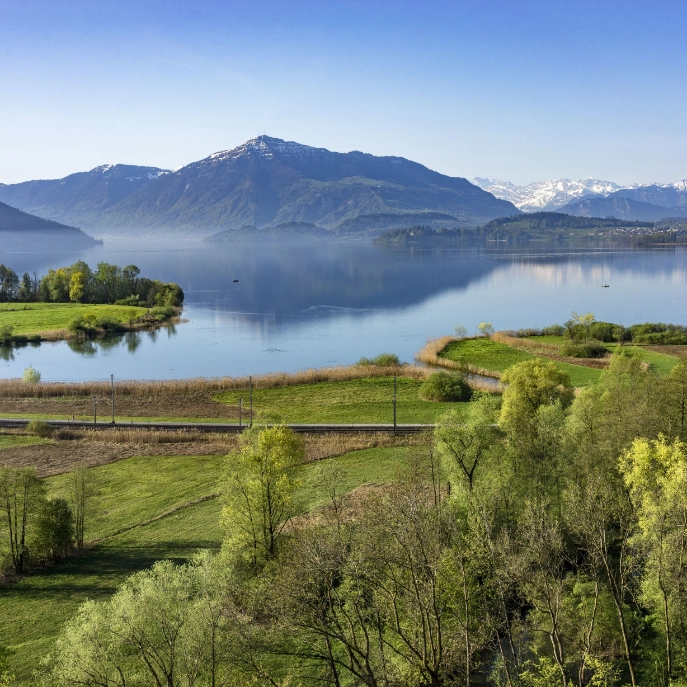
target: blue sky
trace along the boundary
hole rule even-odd
[[[0,0],[0,183],[58,177],[105,163],[123,162],[175,168],[263,133],[337,151],[360,150],[379,155],[402,155],[449,175],[494,177],[521,183],[560,177],[593,177],[625,183],[687,179],[687,3],[680,1],[489,1],[276,1]]]

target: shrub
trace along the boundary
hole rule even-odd
[[[175,307],[167,306],[158,307],[152,308],[151,313],[157,321],[165,321],[170,319],[178,314],[174,308]]]
[[[560,351],[563,356],[578,358],[600,358],[605,356],[610,352],[601,342],[593,340],[587,340],[585,341],[569,341],[562,345]]]
[[[45,422],[38,420],[32,420],[27,424],[26,429],[27,433],[43,438],[49,438],[53,436],[54,432],[53,428]]]
[[[514,333],[519,338],[524,338],[542,336],[542,330],[530,328],[523,328]]]
[[[13,337],[12,333],[13,331],[13,327],[8,325],[0,326],[0,345],[11,345]]]
[[[115,301],[114,305],[131,306],[138,306],[140,299],[138,295],[131,295],[125,298],[121,299]]]
[[[372,366],[383,367],[398,366],[400,365],[400,361],[397,355],[389,353],[383,353],[370,360],[368,357],[362,357],[356,364],[360,366]]]
[[[86,335],[91,335],[95,334],[99,325],[98,319],[93,313],[86,313],[83,315],[78,316],[71,321],[68,326],[69,331]]]
[[[36,384],[40,382],[41,378],[41,373],[31,366],[30,366],[24,370],[22,379],[24,383]]]
[[[563,336],[565,332],[565,328],[561,325],[556,324],[545,327],[540,331],[543,336]]]
[[[99,328],[106,332],[120,332],[125,331],[125,327],[119,322],[107,318],[103,318],[99,320],[98,325]]]
[[[419,390],[420,397],[426,400],[449,402],[469,401],[472,395],[472,390],[467,382],[465,376],[458,374],[452,374],[445,372],[436,372],[431,375],[421,386]]]
[[[617,324],[606,322],[595,322],[590,329],[590,335],[592,339],[603,342],[613,342],[617,340],[616,333]]]

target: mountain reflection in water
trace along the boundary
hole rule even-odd
[[[541,326],[566,320],[572,310],[595,313],[597,317],[627,324],[646,320],[686,323],[687,252],[679,249],[639,250],[530,244],[522,247],[495,246],[435,249],[385,247],[363,242],[320,242],[307,241],[224,245],[189,243],[163,246],[156,244],[127,245],[107,242],[102,246],[57,254],[14,251],[4,244],[0,250],[0,261],[20,273],[39,272],[83,259],[93,267],[102,260],[121,265],[134,263],[148,276],[181,284],[186,294],[184,323],[154,332],[131,333],[94,341],[70,341],[0,352],[0,376],[19,376],[30,363],[47,379],[132,378],[162,378],[251,374],[355,362],[358,358],[392,351],[408,362],[428,338],[452,333],[454,325],[465,324],[471,332],[480,321],[491,321],[497,329]]]

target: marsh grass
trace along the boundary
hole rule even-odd
[[[279,372],[252,376],[253,389],[260,389],[352,380],[367,377],[390,377],[394,375],[404,378],[422,380],[431,373],[423,367],[409,365],[384,367],[361,365],[354,365],[304,370],[294,373]],[[172,380],[129,380],[115,381],[115,394],[138,397],[154,397],[170,395],[212,395],[227,391],[249,389],[249,376],[237,377],[195,378]],[[83,382],[44,382],[34,385],[26,385],[19,379],[0,380],[0,398],[20,398],[87,397],[110,394],[110,380]]]

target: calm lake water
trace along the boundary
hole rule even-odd
[[[496,329],[543,326],[568,320],[571,311],[594,312],[597,318],[626,324],[647,321],[687,323],[687,251],[680,249],[569,248],[537,244],[516,248],[391,249],[361,242],[310,242],[216,245],[189,242],[174,245],[110,242],[86,250],[44,253],[19,251],[0,245],[0,261],[19,273],[67,265],[81,258],[93,266],[101,260],[122,265],[136,263],[147,277],[180,283],[186,294],[184,316],[188,322],[154,332],[131,334],[100,342],[61,342],[0,352],[0,377],[17,377],[31,364],[48,380],[82,380],[115,377],[119,379],[155,379],[203,376],[242,375],[352,363],[361,357],[391,351],[409,363],[427,339],[453,333],[454,326],[463,323],[472,331],[480,321],[491,321]]]

